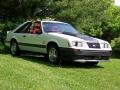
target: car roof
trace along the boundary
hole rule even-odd
[[[62,23],[67,24],[67,23],[59,21],[49,20],[38,20],[34,22],[44,22],[57,23]],[[26,23],[29,22],[33,22],[31,21],[26,21]]]
[[[59,21],[50,21],[46,20],[48,21],[42,21],[40,22],[45,22],[56,23],[62,23],[67,24],[67,23]]]

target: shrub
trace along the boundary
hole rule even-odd
[[[119,38],[114,38],[116,39],[112,40],[111,44],[113,49],[113,56],[120,58],[120,37],[117,37]]]

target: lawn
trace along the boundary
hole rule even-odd
[[[83,64],[72,62],[65,62],[61,65],[53,65],[46,61],[44,58],[40,57],[27,56],[13,57],[11,55],[7,54],[0,54],[0,90],[120,90],[120,60],[118,59],[111,59],[111,61],[109,62],[103,62],[98,64],[98,66],[91,67]]]

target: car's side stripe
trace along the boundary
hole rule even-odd
[[[39,45],[26,43],[20,43],[20,42],[17,44],[24,46],[28,46],[41,48],[46,48],[46,45]]]
[[[28,46],[41,48],[46,48],[46,45],[38,45],[34,44],[24,43],[19,42],[18,45],[24,46]],[[10,43],[10,41],[5,41],[5,43]]]

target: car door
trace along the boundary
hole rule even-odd
[[[26,22],[26,23],[22,25],[14,32],[14,36],[12,37],[15,37],[18,43],[20,50],[28,50],[28,46],[25,44],[28,42],[26,38],[25,38],[27,35],[28,33],[29,35],[28,31],[30,27],[32,24],[32,22]]]
[[[24,37],[26,42],[25,41],[24,46],[28,46],[24,48],[26,49],[25,50],[29,51],[34,52],[46,53],[46,45],[45,41],[46,43],[45,39],[46,41],[45,37],[46,38],[45,36],[47,35],[43,34],[28,34]]]
[[[48,38],[46,36],[46,34],[42,33],[42,28],[40,28],[41,32],[33,33],[32,32],[31,28],[32,30],[33,28],[33,24],[35,23],[30,24],[32,23],[29,23],[24,26],[22,27],[24,27],[21,31],[18,36],[19,40],[19,45],[21,50],[30,51],[35,52],[46,53],[46,45],[45,41],[46,39],[44,38]],[[41,24],[39,21],[38,23],[41,25]]]

